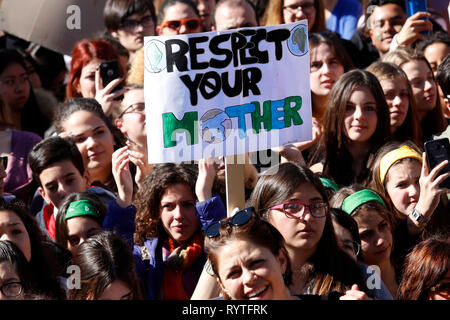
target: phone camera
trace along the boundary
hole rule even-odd
[[[114,71],[112,69],[108,69],[107,72],[107,76],[112,77],[114,75]]]

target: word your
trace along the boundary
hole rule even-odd
[[[242,139],[246,137],[246,132],[248,129],[246,125],[245,116],[249,114],[251,118],[252,128],[255,133],[260,133],[262,124],[267,132],[276,129],[289,128],[292,124],[297,125],[303,124],[303,120],[300,116],[299,111],[302,105],[302,98],[299,96],[291,96],[280,100],[268,100],[263,102],[262,110],[259,102],[254,102],[246,104],[227,107],[223,110],[229,118],[237,118],[239,137]],[[164,142],[164,148],[174,147],[177,143],[174,138],[174,132],[186,132],[186,140],[188,145],[198,144],[198,112],[186,112],[181,120],[178,120],[173,113],[162,113],[163,122]]]
[[[187,42],[180,39],[170,39],[165,42],[167,72],[173,72],[175,65],[179,72],[185,72],[195,70],[202,70],[210,68],[219,69],[224,69],[232,63],[235,68],[245,65],[260,64],[269,64],[269,52],[266,50],[260,51],[259,46],[262,41],[273,44],[273,48],[276,60],[281,60],[283,56],[283,48],[282,43],[290,37],[290,31],[286,29],[278,29],[267,32],[267,29],[249,29],[231,33],[216,35],[210,39],[208,36],[190,37]],[[242,92],[244,97],[248,96],[250,91],[255,95],[259,95],[260,91],[257,85],[262,78],[261,70],[255,67],[245,69],[235,70],[234,85],[230,84],[228,71],[221,74],[215,71],[211,71],[204,73],[198,73],[192,78],[188,75],[179,76],[182,81],[189,90],[191,103],[194,107],[198,102],[198,92],[206,99],[211,99],[223,91],[228,97],[238,96]],[[201,56],[206,50],[197,45],[208,42],[208,50],[214,56],[207,61],[201,61]],[[229,44],[230,49],[222,47],[225,42]],[[188,65],[188,58],[189,54],[190,65]]]
[[[81,10],[79,6],[75,5],[70,5],[69,7],[68,5],[66,12],[69,16],[66,20],[66,25],[69,30],[73,30],[76,29],[80,30],[81,28]]]

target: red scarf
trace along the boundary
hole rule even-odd
[[[183,283],[183,272],[186,268],[190,267],[203,252],[203,238],[200,233],[193,236],[190,242],[176,248],[174,247],[174,243],[172,238],[167,239],[164,243],[162,249],[163,262],[165,266],[162,283],[163,297],[166,300],[189,300],[190,298],[186,292]]]

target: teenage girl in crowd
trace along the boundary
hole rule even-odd
[[[292,282],[289,286],[291,293],[296,295],[305,294],[314,294],[325,295],[335,291],[343,294],[356,284],[362,292],[366,289],[362,274],[356,262],[338,247],[329,211],[327,196],[319,178],[308,169],[289,162],[271,168],[262,174],[257,183],[249,201],[259,215],[274,226],[283,236],[292,271]]]
[[[449,193],[448,189],[439,188],[439,184],[448,177],[450,173],[439,175],[446,162],[442,162],[431,171],[428,167],[425,153],[421,153],[420,149],[410,141],[403,142],[390,142],[380,148],[375,157],[372,168],[370,186],[387,200],[392,209],[393,216],[401,228],[397,227],[401,232],[396,238],[399,242],[398,247],[410,248],[415,245],[424,231],[426,235],[432,234],[440,230],[445,231],[449,229],[450,223],[444,202],[440,203],[441,195]],[[422,217],[417,221],[411,218],[413,211],[420,213]]]
[[[200,171],[206,170],[198,174],[199,178],[196,183],[197,173],[196,167],[192,165],[170,163],[155,166],[152,172],[146,178],[136,197],[135,203],[137,211],[136,220],[136,231],[134,235],[134,254],[138,276],[143,283],[146,299],[158,299],[185,300],[190,298],[196,286],[206,260],[206,256],[203,249],[203,236],[201,232],[202,228],[212,222],[220,220],[226,216],[225,208],[219,196],[211,194],[212,185],[216,174],[214,165],[206,166],[198,166]]]
[[[310,59],[310,82],[312,105],[313,127],[313,139],[309,142],[294,143],[292,148],[287,147],[275,149],[275,151],[281,152],[283,157],[287,160],[297,162],[304,165],[305,163],[301,162],[302,158],[308,159],[311,151],[310,147],[319,140],[323,130],[323,119],[328,103],[332,87],[343,74],[353,68],[351,60],[342,44],[338,38],[338,36],[331,32],[311,33],[309,37]],[[299,152],[291,150],[295,147]]]
[[[253,214],[253,208],[247,208],[236,213],[233,217],[219,221],[208,226],[205,231],[205,248],[213,271],[225,299],[242,300],[275,300],[318,299],[325,298],[318,295],[292,295],[288,287],[291,282],[292,273],[288,256],[284,243],[283,237],[275,227]],[[348,290],[344,296],[338,295],[343,300],[349,299],[356,300],[370,299],[365,293],[358,290]],[[332,299],[332,295],[328,295],[327,299]]]
[[[116,183],[118,187],[118,195],[116,200],[111,200],[106,206],[97,195],[89,192],[73,193],[67,196],[60,205],[56,221],[56,226],[55,239],[61,246],[70,250],[73,254],[81,243],[90,237],[104,230],[114,231],[121,236],[132,246],[133,242],[132,240],[135,229],[135,223],[136,209],[132,204],[133,186],[133,182],[129,166],[129,160],[126,153],[122,154],[120,149],[113,154],[113,172]]]
[[[411,140],[418,145],[422,145],[422,131],[418,121],[416,107],[410,83],[406,75],[402,69],[396,65],[391,63],[377,61],[369,66],[366,70],[374,74],[378,79],[382,87],[389,109],[392,140],[400,141]]]
[[[68,256],[63,251],[59,251],[57,246],[53,245],[41,232],[36,222],[22,202],[18,200],[13,200],[6,202],[0,199],[0,240],[8,240],[14,243],[22,252],[30,266],[32,280],[34,281],[36,291],[50,299],[65,299],[66,295],[59,282],[57,276],[64,276]]]
[[[405,262],[403,278],[399,288],[399,299],[406,300],[450,300],[450,248],[449,233],[445,234],[437,234],[423,241],[416,246],[408,256]]]
[[[274,0],[269,2],[268,6],[264,15],[261,25],[277,25],[279,24],[296,22],[304,19],[308,19],[308,33],[326,31],[324,12],[324,8],[321,0]]]
[[[13,128],[19,130],[30,131],[42,137],[50,125],[50,122],[45,115],[42,114],[37,105],[36,98],[30,84],[27,66],[22,56],[15,49],[0,49],[0,94],[4,101],[6,110]]]
[[[353,186],[341,188],[332,198],[330,202],[333,207],[341,209],[355,219],[358,225],[359,237],[361,241],[361,251],[358,257],[359,261],[369,266],[374,265],[380,267],[381,278],[383,282],[387,287],[391,295],[395,298],[397,297],[397,291],[400,280],[400,272],[396,268],[392,254],[394,245],[393,230],[393,222],[391,214],[385,203],[379,195],[372,190],[366,189],[358,185],[351,185]]]
[[[322,32],[320,33],[313,33],[309,35],[310,65],[310,81],[312,104],[312,112],[314,117],[323,125],[323,117],[325,113],[333,86],[342,75],[353,68],[353,64],[345,49],[339,39],[337,35],[331,32]]]
[[[138,300],[142,299],[142,295],[140,285],[136,273],[131,248],[125,243],[121,237],[111,232],[102,232],[88,239],[80,245],[73,258],[72,264],[79,266],[81,275],[80,288],[72,288],[68,290],[68,299],[75,300]]]
[[[407,76],[412,88],[412,92],[417,110],[418,118],[422,132],[424,142],[432,139],[432,135],[438,135],[446,129],[447,125],[440,103],[435,78],[430,65],[423,55],[406,48],[399,48],[394,51],[387,53],[382,59],[383,62],[391,62],[401,67]]]
[[[364,182],[368,177],[370,164],[369,159],[383,143],[390,139],[389,109],[381,87],[376,77],[367,71],[357,70],[351,70],[343,75],[336,83],[331,92],[329,103],[324,116],[324,130],[310,161],[312,171],[321,172],[339,185],[345,186],[355,182]]]
[[[108,85],[104,87],[101,79],[99,66],[102,62],[114,60],[119,61],[119,57],[113,47],[109,42],[102,40],[88,40],[84,39],[76,43],[72,52],[71,70],[70,71],[66,88],[66,98],[79,97],[90,98],[94,98],[98,101],[106,115],[109,116],[114,108],[121,102],[114,99],[123,94],[124,90],[113,91],[118,84],[121,83],[126,76],[127,65],[119,65],[120,70],[125,77],[113,80]]]
[[[29,264],[22,252],[13,242],[5,240],[6,241],[1,240],[0,245],[0,300],[22,300],[26,295],[31,293],[33,289],[33,283]]]
[[[7,159],[2,166],[2,173],[3,183],[2,187],[6,193],[12,194],[26,203],[30,203],[32,194],[37,186],[33,181],[32,174],[27,158],[28,154],[35,144],[41,141],[41,137],[34,133],[26,131],[14,129],[9,113],[3,99],[3,95],[0,95],[0,156]]]
[[[125,138],[118,128],[117,129],[105,115],[101,107],[95,99],[74,98],[65,103],[60,105],[56,113],[54,124],[56,130],[60,136],[71,138],[77,146],[83,158],[84,166],[88,173],[90,180],[95,185],[100,186],[118,193],[118,187],[114,179],[112,167],[113,163],[113,154],[116,149],[122,154],[128,152],[128,156],[133,163],[130,168],[133,174],[139,170],[146,172],[147,168],[140,168],[143,164],[139,161],[140,157],[136,152],[132,150],[125,145]],[[136,185],[140,185],[140,181],[136,181]],[[138,178],[144,175],[136,174]],[[137,166],[133,165],[136,162]]]

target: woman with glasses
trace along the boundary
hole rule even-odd
[[[321,182],[317,176],[308,169],[289,162],[271,168],[262,174],[254,189],[249,202],[255,209],[258,215],[273,225],[283,236],[292,271],[292,282],[288,287],[293,294],[316,294],[323,295],[335,291],[343,294],[355,285],[362,291],[367,290],[358,266],[348,255],[339,249],[334,232],[328,206],[327,196]]]
[[[262,25],[276,25],[284,23],[290,23],[299,21],[304,19],[308,20],[308,33],[326,31],[324,12],[324,8],[321,0],[274,0],[270,1],[263,18]]]
[[[353,186],[341,188],[332,198],[330,202],[333,207],[341,209],[356,220],[358,227],[359,236],[361,241],[361,251],[358,256],[358,260],[363,263],[370,266],[374,265],[379,267],[381,275],[381,279],[388,289],[392,297],[396,298],[400,276],[400,271],[395,264],[393,253],[394,245],[394,236],[393,238],[394,224],[391,214],[383,199],[374,191],[358,185],[351,185]]]
[[[17,300],[24,299],[24,296],[31,291],[32,285],[31,271],[30,271],[28,263],[22,252],[13,242],[7,241],[0,241],[0,300]]]
[[[196,4],[190,0],[166,0],[159,9],[158,18],[158,25],[156,28],[157,35],[171,35],[195,33],[204,31],[201,22]]]
[[[112,45],[108,42],[104,40],[95,40],[83,39],[76,43],[72,51],[72,56],[71,67],[66,88],[66,98],[80,97],[87,98],[94,98],[101,104],[104,114],[109,115],[121,103],[117,98],[124,94],[124,90],[114,90],[123,81],[126,76],[127,66],[119,64],[120,71],[124,77],[112,80],[110,83],[104,86],[101,78],[99,65],[103,62],[115,60],[120,61],[118,55]]]
[[[326,295],[293,295],[288,287],[292,282],[292,272],[288,255],[283,237],[274,226],[254,214],[254,208],[250,207],[235,213],[232,217],[210,224],[205,230],[205,250],[208,254],[208,258],[213,273],[225,299],[242,300],[293,300],[297,299],[310,300],[318,299],[325,300],[333,300],[338,298],[342,300],[368,300],[369,298],[366,294],[358,290],[349,290],[344,294],[332,292]]]
[[[136,52],[144,46],[143,38],[146,36],[154,36],[156,33],[156,15],[155,8],[152,1],[144,0],[108,0],[105,5],[104,12],[104,23],[109,34],[120,42],[120,43],[129,53],[129,59],[130,63],[134,60]]]
[[[399,299],[404,300],[450,300],[450,235],[448,233],[434,235],[418,244],[409,254],[405,262],[403,276],[399,288]]]

